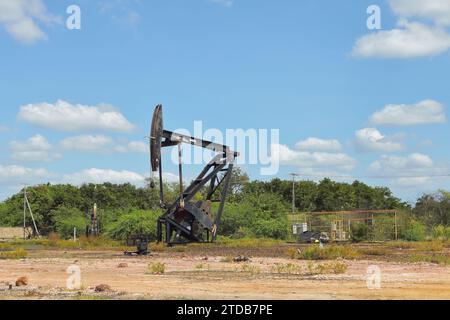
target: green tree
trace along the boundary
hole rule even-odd
[[[62,206],[50,212],[54,222],[55,230],[61,237],[67,239],[72,237],[73,235],[74,228],[76,228],[78,234],[84,234],[87,224],[87,220],[81,211],[76,208],[70,208]]]

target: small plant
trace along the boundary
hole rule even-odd
[[[330,246],[322,248],[315,246],[313,246],[299,252],[296,258],[303,260],[324,260],[347,259],[354,259],[359,258],[361,254],[356,250],[350,247],[340,246]]]
[[[241,268],[242,272],[250,273],[253,274],[257,274],[261,272],[260,268],[259,268],[256,266],[249,264],[243,264]]]
[[[301,266],[290,263],[286,264],[277,264],[271,268],[273,273],[286,274],[301,274],[303,273],[303,269]]]
[[[336,274],[343,274],[347,271],[348,267],[345,263],[340,262],[336,262],[331,264],[331,267],[335,275]]]
[[[149,247],[151,252],[164,252],[167,248],[167,246],[163,243],[153,243],[149,245]]]
[[[286,254],[292,259],[296,259],[298,258],[299,250],[300,249],[294,248],[291,247],[286,250]]]
[[[435,255],[416,254],[409,256],[408,262],[412,262],[416,263],[419,262],[424,262],[436,264],[445,265],[450,265],[450,257],[441,255]]]
[[[23,259],[27,257],[28,253],[25,249],[21,248],[17,248],[17,249],[10,251],[0,251],[0,260],[3,259]]]
[[[341,262],[332,262],[334,263],[316,264],[312,263],[308,263],[307,266],[308,274],[311,275],[332,274],[342,274],[346,272],[348,267],[347,265]]]
[[[230,263],[234,262],[234,258],[231,256],[225,256],[221,258],[220,261],[220,262],[225,263]]]
[[[165,265],[164,263],[156,262],[149,265],[148,270],[151,274],[157,274],[159,275],[164,274],[165,270]]]
[[[439,252],[443,250],[444,248],[444,242],[435,240],[434,241],[422,242],[404,242],[398,241],[385,244],[390,247],[403,249],[407,249],[419,251],[426,251]]]
[[[200,263],[196,265],[195,268],[201,270],[205,268],[205,265],[202,263]]]

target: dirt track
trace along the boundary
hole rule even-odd
[[[220,256],[208,256],[206,261],[204,255],[188,255],[181,253],[157,253],[149,257],[125,257],[120,252],[106,251],[92,252],[75,250],[67,252],[43,251],[34,253],[32,257],[24,260],[0,260],[0,299],[15,299],[19,298],[40,299],[89,298],[152,299],[450,299],[450,267],[426,263],[407,264],[373,260],[345,261],[349,268],[344,274],[320,275],[313,276],[272,273],[272,268],[276,263],[306,265],[307,261],[295,261],[287,258],[259,257],[253,258],[249,265],[258,272],[243,272],[241,264],[223,261]],[[68,275],[65,270],[74,263],[80,267],[83,287],[78,293],[65,289]],[[368,265],[378,265],[382,271],[381,286],[380,290],[368,290],[366,282],[366,274]],[[27,276],[30,284],[25,288],[15,288],[7,290],[6,282],[14,282],[19,276]],[[164,275],[155,275],[148,273],[148,265],[154,262],[165,262],[166,268]],[[111,293],[95,294],[93,288],[98,284],[108,284],[115,291]],[[119,263],[126,263],[128,267],[118,268]]]

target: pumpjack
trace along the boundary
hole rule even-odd
[[[157,242],[165,242],[168,246],[196,242],[214,242],[217,237],[233,170],[233,164],[239,153],[231,150],[228,146],[165,130],[163,124],[163,109],[161,104],[155,108],[151,125],[150,140],[150,157],[152,176],[151,187],[156,188],[153,178],[155,173],[159,172],[159,187],[160,207],[164,210],[164,214],[160,216],[157,222]],[[165,203],[163,181],[163,170],[161,158],[161,148],[178,147],[178,161],[180,193],[173,203]],[[206,149],[211,150],[216,154],[195,179],[184,189],[183,184],[182,144],[187,144]],[[213,211],[213,203],[218,203],[215,213]]]

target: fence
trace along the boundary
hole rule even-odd
[[[292,227],[293,234],[299,234],[305,231],[323,232],[329,237],[331,241],[348,241],[353,240],[376,241],[397,240],[399,232],[398,218],[396,210],[359,210],[357,211],[342,211],[320,212],[310,212],[297,214],[289,216],[289,220]]]

